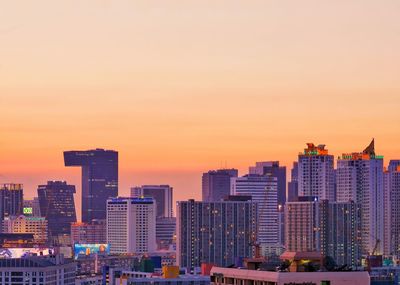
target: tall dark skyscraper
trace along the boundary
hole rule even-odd
[[[68,151],[64,152],[64,156],[65,166],[82,166],[82,222],[90,222],[94,219],[98,219],[102,220],[106,219],[106,203],[108,198],[114,197],[118,197],[118,152],[109,150],[99,149],[83,151]]]
[[[0,222],[6,217],[14,215],[19,215],[23,213],[23,184],[0,184]]]
[[[38,195],[41,215],[48,221],[48,226],[49,240],[55,243],[66,235],[70,235],[71,231],[71,224],[77,221],[74,201],[75,185],[69,185],[64,181],[48,181],[46,185],[38,185]]]
[[[222,201],[226,197],[230,195],[231,191],[231,177],[238,177],[238,169],[220,169],[218,170],[213,170],[203,174],[202,179],[202,200],[205,202],[215,202]]]

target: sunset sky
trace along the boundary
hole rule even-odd
[[[385,164],[391,159],[400,157],[400,0],[277,1],[220,1],[78,0],[60,1],[48,0],[26,1],[0,1],[0,183],[25,183],[25,195],[32,198],[38,185],[50,180],[65,180],[77,186],[77,204],[80,208],[80,169],[64,167],[62,151],[101,148],[118,150],[120,159],[120,194],[127,195],[131,185],[168,183],[174,186],[177,200],[201,197],[201,172],[223,166],[237,167],[244,176],[248,166],[262,160],[279,160],[288,167],[308,142],[323,143],[336,156],[343,152],[360,151],[375,137],[377,153],[385,155]]]

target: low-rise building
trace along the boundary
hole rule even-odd
[[[169,268],[163,270],[163,275],[159,275],[152,273],[139,272],[131,271],[125,271],[115,272],[116,274],[113,279],[113,282],[110,282],[111,285],[117,284],[122,285],[210,285],[210,276],[195,275],[191,275],[187,274],[183,275],[179,275],[179,267],[177,272],[175,266],[170,268],[173,270],[172,274],[167,273]]]
[[[48,236],[48,227],[47,220],[43,217],[36,217],[30,216],[21,215],[17,216],[13,216],[7,217],[3,220],[3,233],[32,233],[34,237],[35,242],[40,243],[46,243]]]
[[[89,223],[77,222],[71,224],[71,240],[72,244],[78,243],[79,244],[102,244],[106,243],[107,239],[106,233],[107,231],[106,224],[106,220],[93,220]]]
[[[76,261],[77,265],[77,275],[81,275],[102,274],[105,267],[109,267],[128,268],[132,268],[138,264],[138,257],[131,255],[111,255],[107,256],[95,255],[90,255],[86,256],[79,257]]]
[[[103,283],[103,275],[96,275],[92,276],[80,276],[76,277],[75,281],[75,285],[102,285]]]
[[[0,283],[3,285],[28,284],[35,285],[45,285],[56,284],[71,285],[75,284],[75,278],[76,274],[75,271],[76,265],[73,261],[65,259],[62,255],[51,256],[40,256],[21,258],[10,258],[0,259]]]
[[[310,285],[370,285],[370,278],[367,271],[349,272],[279,272],[263,271],[242,269],[213,267],[211,271],[211,285],[245,284],[266,285],[301,285],[305,284]]]

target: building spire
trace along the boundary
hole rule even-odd
[[[374,139],[374,137],[371,142],[367,147],[367,148],[364,149],[363,154],[374,155],[375,155]]]

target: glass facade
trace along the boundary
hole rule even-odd
[[[50,181],[45,185],[39,185],[38,190],[38,194],[41,214],[45,217],[48,222],[48,226],[49,240],[53,240],[62,235],[70,235],[71,231],[71,223],[77,222],[74,199],[75,187],[74,185],[69,185],[64,181]]]
[[[64,152],[64,158],[65,166],[82,166],[82,222],[90,222],[94,219],[98,219],[102,220],[106,219],[106,207],[107,199],[109,198],[118,196],[118,153],[119,152],[101,149],[95,149],[97,150],[79,151],[68,151]]]

